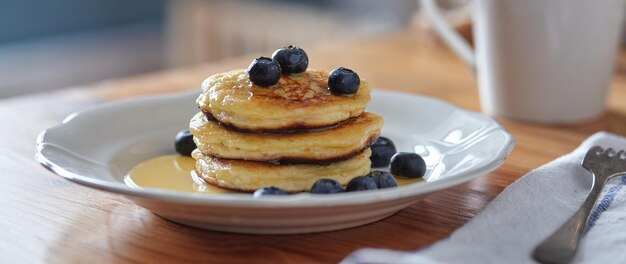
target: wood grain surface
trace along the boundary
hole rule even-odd
[[[108,81],[85,87],[0,101],[0,122],[4,125],[0,132],[0,254],[4,263],[151,263],[159,262],[246,263],[258,262],[281,263],[322,263],[337,262],[356,249],[367,247],[377,247],[401,250],[416,250],[445,237],[472,217],[508,185],[534,168],[571,151],[585,138],[596,131],[605,130],[626,136],[626,53],[621,52],[617,64],[617,73],[612,80],[607,113],[599,119],[579,125],[541,125],[499,118],[502,125],[516,137],[517,144],[506,164],[495,172],[460,186],[432,194],[422,201],[380,222],[352,229],[317,234],[269,236],[229,234],[190,228],[167,221],[119,196],[76,185],[49,173],[33,160],[36,135],[44,129],[59,123],[69,113],[107,101],[144,95],[198,89],[201,81],[209,75],[234,68],[245,68],[257,54],[194,68],[181,68],[119,80]],[[473,111],[480,111],[475,77],[454,55],[431,35],[412,31],[407,31],[374,39],[328,44],[308,49],[311,68],[330,69],[340,66],[352,68],[376,87],[436,97]]]

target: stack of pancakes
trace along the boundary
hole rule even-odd
[[[274,186],[289,192],[308,191],[316,180],[324,178],[334,179],[345,186],[352,178],[367,174],[370,169],[370,147],[379,135],[383,124],[383,117],[363,111],[371,98],[369,85],[363,79],[358,90],[354,95],[332,95],[327,86],[328,76],[326,72],[311,70],[295,75],[282,75],[278,83],[271,87],[261,87],[251,83],[245,70],[234,70],[209,77],[202,83],[202,92],[196,102],[202,111],[192,118],[190,126],[197,148],[191,155],[196,161],[196,173],[208,183],[227,189],[250,192],[263,187]]]

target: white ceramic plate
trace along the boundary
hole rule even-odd
[[[110,103],[68,116],[61,125],[42,132],[37,140],[37,159],[42,165],[60,176],[77,183],[105,191],[121,194],[162,217],[187,225],[216,230],[247,233],[274,234],[317,232],[353,227],[382,219],[420,200],[427,194],[463,183],[490,172],[501,166],[514,145],[514,138],[490,118],[481,114],[463,110],[439,100],[409,94],[375,91],[368,109],[385,117],[383,135],[392,139],[399,151],[415,151],[424,157],[428,168],[425,181],[390,189],[326,195],[299,194],[287,196],[254,198],[248,194],[234,194],[212,195],[179,192],[160,189],[135,189],[124,184],[123,178],[133,166],[155,156],[174,153],[173,140],[176,133],[187,127],[191,116],[198,111],[195,105],[196,93],[176,94],[141,98]]]

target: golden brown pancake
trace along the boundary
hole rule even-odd
[[[350,159],[326,165],[305,164],[283,165],[278,165],[264,162],[222,159],[208,156],[197,150],[192,153],[192,157],[196,160],[196,173],[208,183],[223,188],[247,192],[251,192],[263,187],[272,186],[278,187],[288,192],[298,192],[309,191],[312,185],[318,180],[324,178],[335,179],[345,186],[352,178],[367,174],[369,171],[371,163],[369,157],[371,154],[371,149],[366,149],[364,152]]]
[[[271,87],[262,87],[252,84],[249,79],[246,70],[240,69],[211,76],[203,82],[201,95],[197,98],[197,104],[203,111],[218,120],[221,124],[243,130],[259,132],[266,131],[318,128],[333,125],[353,117],[359,116],[364,110],[371,97],[371,90],[366,80],[361,80],[361,84],[355,95],[332,95],[327,86],[328,74],[323,71],[309,70],[303,73],[294,75],[282,75],[278,83]]]
[[[367,112],[361,115],[343,122],[331,129],[290,133],[250,133],[234,131],[219,125],[216,121],[210,120],[200,112],[191,119],[190,130],[193,135],[197,148],[203,153],[210,156],[228,159],[238,159],[260,161],[271,161],[283,163],[293,162],[298,163],[327,163],[347,159],[361,152],[370,146],[380,134],[383,124],[383,117]]]

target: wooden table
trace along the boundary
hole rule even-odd
[[[532,169],[571,151],[584,139],[595,131],[604,130],[626,135],[626,77],[622,62],[626,60],[626,53],[622,52],[618,61],[617,73],[612,81],[608,113],[603,117],[586,125],[550,126],[500,119],[501,124],[517,138],[517,145],[507,162],[495,172],[460,186],[439,192],[385,220],[358,228],[326,233],[282,236],[262,236],[221,233],[190,228],[167,221],[119,196],[76,185],[53,175],[37,164],[33,159],[35,138],[40,131],[61,121],[65,115],[103,102],[143,95],[196,89],[206,76],[229,69],[245,67],[257,54],[200,67],[177,69],[96,84],[91,86],[0,101],[0,238],[0,254],[3,263],[46,262],[53,263],[84,262],[160,262],[165,261],[246,263],[264,261],[274,263],[337,262],[354,250],[365,247],[379,247],[400,250],[415,250],[445,237],[472,217],[509,184]],[[408,31],[376,39],[330,44],[308,49],[312,68],[329,69],[339,66],[351,67],[377,87],[437,97],[470,110],[479,111],[476,80],[462,62],[430,35]]]

